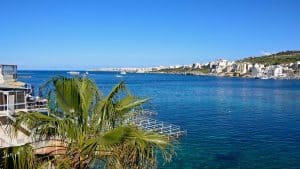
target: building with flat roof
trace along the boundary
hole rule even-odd
[[[48,100],[37,97],[32,97],[32,88],[30,84],[24,83],[17,80],[17,65],[6,65],[0,64],[0,148],[5,147],[21,145],[27,143],[29,140],[28,130],[27,132],[25,128],[21,129],[16,132],[18,133],[16,137],[12,137],[10,133],[14,129],[12,124],[15,120],[15,116],[17,112],[36,112],[34,111],[43,112],[47,111],[46,105]]]

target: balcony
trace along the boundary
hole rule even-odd
[[[46,112],[47,110],[47,100],[45,99],[36,99],[36,100],[25,102],[10,104],[1,104],[0,107],[0,116],[4,116],[13,115],[17,112],[23,111],[26,112]]]

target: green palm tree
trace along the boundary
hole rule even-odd
[[[143,131],[126,121],[137,112],[132,110],[137,110],[149,99],[139,99],[131,95],[123,82],[116,85],[108,95],[104,97],[94,82],[88,78],[82,77],[67,78],[63,77],[55,77],[46,83],[43,87],[44,91],[48,94],[48,114],[36,113],[22,113],[18,114],[16,122],[14,126],[16,130],[25,125],[31,130],[31,135],[33,139],[32,143],[17,147],[12,147],[4,149],[4,168],[45,168],[50,167],[61,168],[91,168],[94,164],[103,168],[155,168],[157,163],[156,156],[159,151],[162,155],[165,161],[170,161],[174,152],[169,139],[165,136],[152,132]]]

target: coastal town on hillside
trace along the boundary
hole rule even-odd
[[[265,79],[300,79],[300,51],[287,51],[267,56],[246,58],[246,59],[235,61],[230,61],[223,59],[221,59],[203,64],[199,63],[193,63],[189,65],[162,66],[155,67],[139,68],[106,68],[94,69],[91,71],[115,71],[135,73],[166,73],[173,74],[196,75],[209,75],[214,76],[237,77],[243,77]],[[268,59],[273,61],[278,59],[278,62],[268,62]]]

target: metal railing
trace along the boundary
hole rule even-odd
[[[43,109],[47,108],[47,103],[46,102],[42,102],[36,101],[34,102],[27,102],[26,109],[30,110]]]
[[[11,105],[4,104],[0,105],[0,115],[2,112],[2,114],[7,112],[14,113],[14,111],[20,111],[18,110],[29,111],[36,111],[43,110],[43,112],[46,108],[47,110],[47,102],[34,101],[30,102],[16,103]],[[9,109],[10,106],[11,106],[15,109],[11,110]]]
[[[150,115],[156,115],[157,113],[146,110],[146,114],[143,114],[134,116],[129,119],[128,118],[128,122],[137,126],[141,129],[147,131],[151,131],[159,133],[167,136],[170,138],[179,138],[179,137],[187,134],[187,131],[182,129],[180,126],[165,122],[161,121],[148,117]]]

